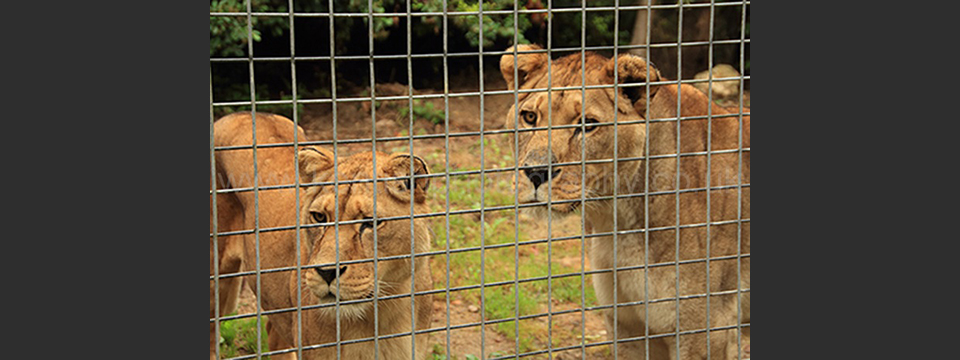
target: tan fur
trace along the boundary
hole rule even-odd
[[[260,301],[264,310],[295,309],[299,283],[302,307],[329,303],[339,284],[341,301],[372,298],[376,282],[380,297],[409,294],[412,282],[416,291],[429,290],[432,286],[427,257],[418,257],[414,259],[415,281],[411,280],[411,262],[410,258],[378,261],[375,277],[372,259],[374,243],[371,228],[359,233],[362,223],[339,225],[339,240],[334,239],[334,226],[310,226],[316,223],[311,212],[325,212],[332,223],[336,207],[341,222],[357,220],[373,215],[373,183],[356,183],[339,185],[339,206],[334,199],[332,185],[300,185],[300,263],[305,266],[334,263],[339,241],[339,261],[371,260],[367,262],[343,265],[348,269],[328,287],[315,267],[302,268],[298,278],[296,271],[261,273]],[[335,169],[332,153],[322,148],[308,147],[296,152],[292,146],[257,148],[258,186],[295,184],[298,169],[301,184],[333,181],[334,169],[338,172],[338,181],[370,179],[373,168],[371,152],[339,157]],[[259,190],[260,269],[297,266],[296,232],[292,230],[262,230],[276,227],[296,225],[297,199],[295,188]],[[297,332],[296,311],[268,314],[267,335],[271,351],[297,347],[298,338],[304,347],[336,342],[337,327],[334,306],[302,310],[302,337]],[[428,328],[432,309],[431,296],[422,294],[414,300],[415,320],[411,321],[411,298],[407,297],[377,301],[378,336],[409,332],[413,321],[418,329]],[[249,149],[216,151],[218,189],[253,187],[253,152]],[[255,229],[254,191],[219,194],[217,206],[220,231]],[[340,305],[340,341],[374,336],[374,305],[370,302]],[[377,258],[411,254],[410,219],[382,221],[377,229]],[[408,216],[412,213],[407,180],[377,182],[377,218]],[[228,237],[218,236],[219,245],[229,251],[220,251],[221,274],[238,271],[223,265],[240,262],[242,271],[256,270],[256,240],[253,233],[231,237],[239,240],[223,242]],[[302,130],[283,116],[257,113],[257,145],[292,142],[296,130],[299,142],[306,140]],[[215,146],[250,145],[252,137],[250,113],[229,115],[214,123]],[[408,176],[412,159],[416,174],[426,173],[426,166],[421,159],[402,154],[376,154],[377,178]],[[378,341],[381,359],[409,359],[412,355],[410,335]],[[342,345],[341,358],[374,358],[373,341]],[[221,282],[221,317],[235,310],[235,301],[222,295],[239,292],[240,281]],[[414,220],[414,246],[417,253],[427,251],[430,243],[429,230],[422,220]],[[422,210],[428,179],[417,179],[413,202],[415,213]],[[303,351],[305,359],[325,359],[335,355],[337,346]],[[427,335],[416,335],[417,355],[422,358],[427,352]],[[270,355],[274,359],[295,359],[296,352]],[[211,359],[216,344],[211,326]],[[335,268],[325,264],[323,270]]]
[[[588,241],[592,269],[599,270],[643,265],[645,260],[656,268],[616,271],[616,303],[651,301],[648,307],[643,304],[617,307],[616,325],[612,308],[605,312],[610,337],[616,329],[618,339],[644,336],[647,327],[651,336],[677,332],[677,300],[664,300],[693,296],[679,301],[679,332],[706,329],[707,270],[705,261],[676,265],[677,257],[681,261],[707,258],[707,226],[677,227],[707,222],[707,192],[702,190],[660,195],[636,196],[612,200],[587,201],[582,210],[588,233],[609,233],[615,230],[643,229],[649,219],[649,248],[645,247],[645,233],[618,234],[616,246],[612,236],[592,237]],[[668,121],[610,126],[584,125],[594,130],[571,128],[518,132],[518,165],[526,167],[544,167],[550,164],[553,175],[538,187],[523,174],[515,185],[522,203],[551,203],[550,209],[557,214],[570,214],[579,208],[581,195],[586,198],[703,188],[707,186],[707,155],[682,156],[677,170],[677,121]],[[551,61],[549,75],[546,54],[505,54],[501,59],[501,70],[509,88],[538,89],[565,87],[614,84],[614,68],[618,84],[642,84],[638,87],[519,93],[517,103],[506,114],[507,128],[526,128],[581,124],[581,114],[602,123],[625,122],[643,120],[648,111],[645,80],[664,81],[657,70],[640,57],[622,54],[615,60],[586,52],[583,64],[579,53]],[[734,292],[710,296],[710,329],[738,324],[737,289],[749,289],[749,257],[741,258],[739,280],[736,254],[749,254],[749,222],[742,222],[738,249],[738,223],[709,226],[709,258],[728,257],[734,258],[709,261],[709,292]],[[736,150],[741,147],[739,115],[716,117],[739,112],[709,103],[707,96],[690,85],[681,85],[680,113],[685,117],[710,114],[710,147],[713,151]],[[649,339],[649,354],[652,359],[707,358],[707,340],[704,331],[679,336],[679,354],[676,335]],[[749,184],[749,150],[742,150],[742,166],[739,151],[710,155],[709,178],[711,187]],[[738,188],[710,189],[710,223],[749,218],[749,187],[743,187],[738,200]],[[650,86],[649,115],[651,120],[677,118],[677,85]],[[680,154],[707,151],[707,119],[680,121]],[[710,358],[736,358],[738,350],[736,328],[710,331]],[[613,272],[594,274],[593,282],[600,304],[614,304]],[[587,160],[613,159],[615,143],[617,159],[645,157],[645,138],[649,138],[649,155],[674,155],[649,161],[649,189],[643,160],[619,160],[615,178],[613,161],[580,166],[582,152]],[[620,359],[645,359],[645,340],[622,343],[616,348]],[[739,322],[750,323],[749,292],[741,293]],[[743,116],[742,148],[749,148],[749,116]],[[749,328],[743,328],[741,345],[749,345]],[[520,45],[518,51],[540,50],[538,46]],[[527,117],[537,119],[533,125],[526,123]],[[515,86],[514,62],[518,69]],[[551,166],[563,163],[579,164]]]

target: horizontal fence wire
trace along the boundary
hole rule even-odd
[[[744,104],[744,83],[751,79],[750,75],[718,76],[709,71],[706,79],[682,79],[683,60],[682,49],[706,46],[708,70],[714,67],[714,47],[718,45],[739,45],[739,69],[743,71],[745,63],[745,47],[749,45],[747,10],[752,1],[713,1],[698,3],[679,1],[673,4],[650,4],[655,1],[642,1],[640,5],[625,5],[616,0],[612,6],[588,6],[588,1],[581,0],[578,6],[558,7],[548,0],[544,9],[521,9],[519,1],[514,1],[513,10],[488,9],[482,0],[470,11],[448,11],[448,1],[442,1],[444,11],[418,11],[411,7],[412,1],[407,1],[401,6],[374,11],[374,0],[366,1],[368,12],[338,12],[334,10],[334,0],[328,0],[328,12],[269,11],[254,11],[253,1],[240,1],[247,11],[210,11],[211,18],[236,18],[243,21],[246,39],[255,39],[254,18],[287,20],[289,35],[289,56],[254,56],[254,41],[245,41],[246,56],[210,56],[211,68],[220,64],[247,64],[249,101],[236,100],[216,101],[214,78],[211,69],[210,90],[210,100],[211,226],[210,238],[213,259],[220,259],[219,244],[236,236],[251,237],[256,248],[253,269],[224,273],[212,264],[209,279],[212,284],[211,318],[212,336],[222,337],[220,328],[225,322],[246,319],[255,319],[256,331],[255,353],[229,357],[233,359],[258,359],[271,355],[296,354],[301,359],[307,351],[336,348],[336,358],[340,359],[344,346],[362,344],[374,348],[374,358],[379,359],[385,340],[409,337],[409,345],[416,354],[422,351],[414,336],[433,334],[443,338],[434,337],[431,344],[435,355],[451,357],[460,350],[452,346],[452,334],[457,330],[478,328],[480,341],[479,358],[492,359],[512,359],[528,357],[556,357],[560,352],[579,353],[581,357],[587,357],[587,349],[606,347],[614,358],[623,357],[621,344],[639,343],[641,348],[647,348],[652,340],[675,338],[674,354],[680,354],[680,336],[702,334],[706,337],[706,358],[711,359],[711,337],[722,331],[735,330],[737,347],[750,343],[741,337],[741,331],[750,329],[750,323],[742,321],[741,307],[742,297],[750,294],[751,288],[740,286],[740,280],[747,275],[740,273],[742,261],[751,259],[751,253],[742,249],[741,233],[751,221],[742,208],[743,191],[752,187],[749,182],[744,182],[744,157],[752,149],[744,144],[744,116],[750,116],[749,108]],[[579,91],[581,104],[587,101],[586,90],[611,89],[615,92],[637,89],[645,90],[646,104],[650,103],[650,87],[660,85],[706,85],[707,115],[681,116],[681,95],[678,90],[676,100],[676,116],[663,118],[651,118],[650,109],[640,115],[641,120],[623,120],[615,110],[613,121],[590,124],[591,129],[613,126],[613,158],[587,159],[585,136],[581,136],[580,161],[549,161],[544,164],[521,164],[519,149],[521,136],[544,133],[547,139],[547,152],[553,154],[553,138],[559,135],[555,131],[572,129],[584,134],[587,126],[585,122],[567,125],[554,123],[554,93],[561,91]],[[382,175],[374,171],[370,179],[342,179],[337,171],[333,172],[332,181],[301,182],[299,168],[292,174],[265,174],[262,166],[258,166],[258,152],[268,149],[292,148],[294,153],[303,146],[333,147],[333,168],[337,168],[349,154],[343,153],[343,145],[367,144],[374,153],[372,160],[375,169],[386,160],[376,155],[377,150],[391,144],[399,146],[406,142],[408,153],[415,154],[414,140],[442,140],[443,171],[439,173],[414,174],[414,161],[409,162],[409,176]],[[301,304],[301,294],[309,291],[297,280],[295,305],[279,308],[264,308],[262,298],[266,289],[260,280],[266,275],[293,272],[301,279],[301,274],[317,272],[329,267],[339,269],[361,264],[373,264],[374,279],[380,279],[380,263],[394,260],[409,261],[410,291],[393,294],[380,294],[380,280],[374,282],[374,292],[371,297],[350,300],[340,299],[330,303]],[[310,140],[298,137],[294,130],[293,142],[258,143],[258,115],[253,115],[253,137],[250,145],[219,145],[214,143],[215,111],[234,107],[247,107],[255,113],[258,107],[283,105],[292,106],[292,121],[299,126],[305,117],[298,105],[330,104],[332,108],[332,140]],[[545,16],[550,19],[557,14],[580,15],[580,46],[558,46],[552,37],[554,21],[547,21],[546,48],[534,50],[519,50],[515,47],[509,50],[485,48],[484,20],[476,24],[478,44],[475,51],[450,51],[449,25],[453,19],[460,17],[472,17],[480,19],[492,15],[511,16],[514,44],[518,44],[520,31],[518,24],[522,16]],[[583,191],[574,199],[553,199],[553,174],[543,185],[546,190],[546,199],[521,202],[517,191],[512,189],[512,202],[495,201],[488,204],[489,191],[485,185],[495,182],[490,175],[512,177],[515,186],[531,172],[545,167],[548,175],[567,167],[580,167],[582,175],[581,184],[586,184],[586,169],[587,165],[612,166],[612,195],[596,195]],[[628,84],[617,81],[620,76],[617,56],[612,56],[614,82],[610,85],[587,85],[586,53],[612,51],[614,55],[636,51],[649,54],[652,49],[669,49],[676,48],[676,74],[662,74],[677,79]],[[336,200],[348,195],[338,190],[342,185],[373,185],[373,207],[371,219],[343,219],[340,207],[334,207],[333,220],[317,223],[301,222],[301,196],[313,187],[332,187]],[[620,333],[615,325],[611,334],[598,341],[587,341],[586,324],[588,314],[611,312],[614,325],[618,323],[619,315],[627,306],[644,306],[645,313],[648,305],[676,303],[675,330],[665,333],[653,333],[647,323],[639,337]],[[408,104],[408,135],[377,135],[378,115],[376,106],[369,106],[370,138],[352,138],[338,137],[337,104],[376,103],[402,100]],[[410,220],[410,253],[396,255],[378,254],[378,246],[373,246],[373,255],[356,259],[341,259],[341,226],[378,224],[371,227],[374,240],[378,238],[378,226],[382,222]],[[445,192],[445,202],[438,204],[442,210],[415,212],[414,203],[409,202],[409,215],[378,215],[377,192],[385,191],[376,185],[399,181],[412,183],[425,179],[443,183],[440,192]],[[677,42],[651,42],[652,21],[646,21],[646,41],[641,44],[620,44],[620,13],[632,11],[645,11],[649,14],[654,10],[673,10],[678,12]],[[544,93],[547,106],[546,119],[533,126],[521,127],[519,106],[514,107],[507,117],[508,126],[504,128],[484,128],[485,98],[492,96],[512,96],[514,105],[521,95],[537,94]],[[625,126],[641,125],[650,130],[651,123],[675,123],[676,151],[650,155],[650,137],[645,138],[643,156],[620,156],[618,149],[617,130]],[[671,296],[651,297],[646,291],[640,300],[618,300],[618,273],[626,271],[643,271],[644,290],[652,277],[650,269],[675,269],[675,293]],[[712,290],[708,280],[705,288],[691,293],[685,290],[681,295],[680,265],[702,264],[709,280],[711,265],[723,261],[736,261],[737,288],[733,290]],[[612,255],[614,266],[597,268],[586,265],[586,250],[588,242],[601,240],[611,237],[614,245],[625,239],[641,239],[645,257],[634,265],[624,266],[617,262],[618,246],[613,246]],[[580,233],[554,235],[556,227],[553,211],[545,211],[546,236],[523,236],[520,230],[527,220],[520,218],[521,211],[548,208],[569,204],[578,208]],[[255,100],[263,96],[257,93],[254,64],[289,62],[293,94],[290,99],[279,99]],[[294,20],[307,18],[326,19],[330,38],[329,53],[335,55],[297,55],[294,34]],[[217,203],[219,197],[252,193],[254,208],[253,227],[225,230],[219,227]],[[259,214],[271,205],[262,201],[261,192],[271,190],[293,190],[296,195],[297,218],[293,225],[281,226],[263,225]],[[261,263],[261,242],[265,238],[260,234],[271,234],[283,231],[293,231],[296,243],[296,263],[285,266],[264,268]],[[301,99],[297,89],[298,63],[330,61],[330,95]],[[401,18],[406,20],[406,53],[375,55],[375,19]],[[255,312],[226,315],[220,305],[220,298],[225,295],[219,287],[225,281],[247,279],[255,279],[251,285],[256,297]],[[367,55],[336,55],[335,35],[343,30],[334,25],[334,19],[359,19],[365,20]],[[332,262],[317,263],[301,257],[301,236],[311,229],[333,227],[336,255]],[[337,61],[369,61],[368,91],[361,94],[337,94]],[[377,60],[406,60],[406,95],[378,95],[376,64]],[[341,321],[342,307],[369,303],[373,310],[373,336],[345,339],[340,336],[344,325]],[[442,18],[442,52],[413,53],[413,45],[417,40],[411,31],[412,18]],[[295,313],[297,338],[292,348],[276,349],[263,347],[267,339],[267,332],[261,332],[269,317]],[[317,311],[321,309],[332,309],[336,317],[335,327],[336,341],[308,344],[303,337],[307,311]],[[414,93],[413,59],[442,59],[442,93]],[[524,54],[545,54],[547,63],[547,88],[520,88],[518,58]],[[385,310],[382,301],[410,299],[410,331],[382,334],[378,323]],[[216,163],[219,155],[241,150],[253,153],[252,178],[221,179],[218,175]],[[414,134],[415,127],[414,100],[442,100],[443,119],[438,125],[442,133]],[[501,56],[512,56],[514,61],[512,90],[487,89],[484,85],[484,62],[490,62],[490,56],[497,58],[492,63],[498,63]],[[456,120],[451,118],[451,99],[479,97],[479,131],[456,131],[451,124]],[[451,91],[451,66],[447,60],[473,58],[481,65],[478,69],[479,83],[477,91],[463,90]],[[587,45],[586,19],[588,15],[613,11],[613,45]],[[460,323],[451,323],[451,296],[470,291],[479,291],[479,320]],[[451,153],[462,151],[452,147],[451,140],[479,138],[479,169],[451,168]],[[510,136],[513,166],[488,168],[485,151],[487,136]],[[454,216],[476,216],[479,221],[479,245],[454,246],[451,242],[452,230],[457,230],[450,222]],[[582,75],[577,77],[578,86],[562,86],[554,84],[553,62],[556,55],[579,56]],[[444,296],[445,313],[434,313],[434,318],[445,318],[440,323],[432,322],[425,328],[418,328],[414,322],[416,313],[415,300],[417,296]],[[451,189],[454,180],[479,176],[479,202],[460,210],[451,204]],[[727,39],[714,39],[714,22],[718,9],[731,7],[741,9],[739,38]],[[451,284],[451,273],[465,270],[451,268],[451,255],[464,255],[475,254],[479,259],[479,283]],[[587,276],[595,276],[613,274],[613,303],[588,305],[586,299]],[[738,111],[727,114],[716,114],[712,112],[715,96],[713,90],[715,84],[727,81],[737,81],[739,100],[736,106]],[[445,244],[439,246],[433,241],[429,251],[416,250],[416,233],[420,232],[412,220],[443,221]],[[699,151],[681,151],[681,122],[706,120],[706,149]],[[709,11],[709,35],[707,40],[684,40],[684,12],[693,9]],[[711,299],[720,296],[735,296],[737,304],[737,320],[735,325],[711,326]],[[711,149],[713,119],[735,119],[738,125],[736,148]],[[544,275],[521,276],[520,261],[528,261],[520,251],[522,246],[546,245],[546,268]],[[675,196],[675,219],[669,225],[651,226],[649,215],[651,196]],[[487,314],[486,291],[497,288],[512,289],[512,316],[492,318]],[[675,248],[672,261],[652,261],[646,257],[650,247],[650,233],[674,231],[673,240]],[[612,230],[589,231],[585,214],[590,203],[613,202]],[[724,225],[736,225],[736,252],[732,254],[711,254],[711,228]],[[680,258],[681,240],[680,232],[685,229],[704,229],[707,253],[694,258]],[[680,330],[680,300],[698,300],[706,301],[706,323]],[[681,159],[697,159],[702,157],[706,159],[706,186],[684,187],[680,166]],[[651,190],[650,162],[654,160],[675,160],[674,184],[664,189]],[[546,307],[527,313],[521,313],[520,294],[524,285],[546,283]],[[553,287],[557,280],[577,279],[579,283],[579,299],[570,302],[574,308],[555,309]],[[546,342],[534,348],[521,348],[521,321],[544,320],[546,325]],[[705,218],[692,222],[681,222],[681,194],[705,194]],[[579,333],[579,342],[572,345],[556,342],[555,318],[564,315],[580,315],[579,329],[569,329]],[[492,278],[484,271],[490,266],[508,266],[511,264],[499,264],[486,255],[488,251],[513,249],[513,277],[506,280]],[[717,216],[711,213],[711,196],[722,191],[736,191],[736,218],[713,219]],[[435,275],[430,290],[417,290],[414,281],[418,272],[433,269],[416,267],[419,258],[444,262],[445,278]],[[488,349],[487,328],[509,326],[513,332],[512,353],[506,354]],[[576,243],[579,248],[579,269],[554,270],[554,247]],[[621,201],[643,201],[644,215],[638,226],[625,226],[618,222],[617,205]],[[485,240],[496,234],[488,228],[488,221],[509,212],[513,221],[512,241],[501,243],[491,243]],[[625,163],[642,161],[644,178],[636,187],[639,191],[621,190],[622,181],[617,172]],[[711,179],[711,160],[719,155],[737,156],[738,161],[735,175]],[[211,353],[220,358],[225,356],[218,345]],[[412,200],[415,195],[414,185],[407,189]],[[295,1],[287,0],[286,4],[293,10]],[[333,272],[338,281],[342,273],[338,270]],[[737,348],[737,357],[743,357],[742,348]],[[442,354],[437,354],[437,347],[445,349]],[[614,108],[620,99],[614,95]],[[240,186],[226,186],[232,183],[244,184]],[[271,177],[280,183],[267,181]],[[340,290],[331,289],[331,294]]]
[[[439,58],[445,55],[437,53],[433,54],[428,54],[394,55],[386,54],[370,56],[366,55],[305,56],[269,57],[256,57],[252,58],[246,57],[228,57],[210,58],[211,62],[221,63],[240,62],[286,62],[292,59],[296,61],[365,60],[417,59]],[[658,43],[646,45],[596,46],[588,46],[572,48],[555,48],[550,53],[577,52],[581,50],[597,52],[611,50],[623,50],[657,48],[688,47],[710,45],[716,45],[750,43],[750,40],[728,39],[730,40],[698,41],[693,41],[666,43]],[[483,52],[456,52],[445,54],[449,58],[502,55],[513,54],[510,52],[485,51]],[[520,54],[531,53],[547,53],[542,50],[519,51]],[[684,83],[691,82],[707,82],[707,80],[684,80]],[[730,80],[745,78],[749,80],[749,76],[741,77],[731,77]]]
[[[729,2],[674,4],[644,5],[627,5],[588,7],[584,8],[578,7],[542,9],[500,10],[483,10],[482,14],[489,15],[540,14],[574,12],[590,12],[624,10],[648,10],[690,8],[734,6],[750,5],[752,1],[731,1]],[[412,12],[394,13],[390,12],[374,13],[367,12],[361,13],[350,13],[346,12],[328,13],[294,12],[293,17],[358,17],[362,18],[373,17],[424,16],[446,16],[469,15],[481,15],[480,11],[457,11],[453,12]],[[290,16],[291,12],[251,12],[251,16],[267,16],[286,17]],[[210,12],[210,16],[247,16],[248,12]]]
[[[547,92],[547,89],[523,89],[519,90],[492,90],[486,91],[483,95],[479,92],[466,92],[456,93],[412,95],[412,99],[439,99],[453,97],[461,97],[487,95],[504,95],[516,93],[526,93]],[[275,105],[292,104],[292,100],[261,100],[252,102],[248,101],[218,102],[213,103],[214,107],[249,105],[253,103],[264,105]],[[622,85],[590,85],[570,87],[558,87],[552,88],[552,91],[589,89],[607,89],[620,88],[641,87],[644,85],[632,84],[626,84]],[[408,99],[408,96],[383,96],[381,97],[358,97],[337,99],[336,102],[341,103],[354,102],[402,100]],[[708,79],[692,80],[668,81],[659,81],[649,82],[653,85],[710,83]],[[303,99],[297,100],[298,103],[307,104],[321,104],[334,103],[333,99],[325,98],[320,99]],[[724,80],[749,80],[751,76],[744,76],[742,77],[733,77],[717,78],[717,81]],[[674,121],[678,118],[667,118]],[[681,117],[681,119],[686,119],[689,117]],[[706,116],[700,116],[700,118],[706,118]]]

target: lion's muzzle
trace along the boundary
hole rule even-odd
[[[535,191],[539,188],[541,184],[548,182],[559,175],[562,169],[556,169],[550,174],[547,167],[541,167],[543,168],[524,169],[524,173],[532,183]]]
[[[335,269],[325,269],[315,268],[316,271],[325,282],[329,285],[336,279],[338,275],[338,271]],[[342,266],[339,270],[339,276],[343,276],[346,272],[348,266]]]

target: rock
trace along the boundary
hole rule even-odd
[[[449,303],[452,305],[457,306],[463,303],[462,302],[462,301],[458,299],[454,300],[453,300]]]
[[[405,85],[398,83],[380,83],[375,85],[376,93],[377,97],[384,96],[408,96],[410,91]]]
[[[734,80],[717,81],[713,81],[713,98],[725,98],[737,96],[740,90],[740,85],[739,80]],[[713,67],[713,79],[723,78],[736,77],[742,76],[733,66],[726,64],[719,64]],[[697,88],[705,93],[708,93],[709,83],[703,82],[692,84]],[[709,78],[709,71],[703,71],[695,75],[694,79],[701,80],[705,80]]]
[[[468,311],[475,313],[479,311],[479,307],[478,307],[474,305],[469,305],[468,307]]]

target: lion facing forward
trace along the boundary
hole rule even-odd
[[[377,348],[381,359],[411,359],[415,343],[417,358],[423,358],[429,352],[427,334],[418,334],[411,340],[410,332],[428,328],[432,310],[431,295],[418,295],[411,299],[411,291],[427,291],[433,287],[427,257],[409,255],[427,251],[430,243],[429,230],[422,219],[412,219],[412,215],[422,210],[429,179],[410,176],[427,174],[427,165],[420,158],[406,154],[376,153],[376,166],[371,151],[335,160],[333,153],[320,147],[305,147],[297,151],[292,145],[259,147],[256,153],[257,175],[255,179],[253,151],[247,147],[216,151],[217,188],[241,190],[217,195],[218,232],[261,229],[259,233],[218,237],[218,259],[213,258],[211,238],[211,275],[215,264],[219,264],[220,274],[256,270],[259,261],[261,292],[259,301],[265,311],[280,310],[268,314],[267,335],[270,351],[317,346],[303,351],[304,359],[336,358],[338,349],[344,359],[373,358]],[[253,122],[249,113],[227,115],[214,124],[214,138],[216,147],[238,147],[251,145],[253,136]],[[257,146],[280,143],[293,143],[295,131],[300,142],[306,140],[301,129],[288,119],[277,115],[256,113]],[[220,279],[220,316],[234,312],[240,277]],[[377,347],[372,340],[336,346],[334,342],[369,338],[375,336],[402,335],[379,340]],[[270,355],[274,359],[296,359],[296,351]],[[271,269],[297,267],[298,238],[300,271]],[[297,324],[297,305],[307,308],[300,312],[301,323]],[[211,359],[216,345],[211,327]],[[300,189],[279,186],[296,184],[298,172]],[[300,232],[296,233],[298,199]],[[375,170],[378,180],[375,186],[370,180]],[[242,191],[255,185],[262,188],[256,191]],[[211,318],[215,309],[211,295]]]
[[[588,238],[592,270],[609,270],[594,275],[593,282],[599,302],[606,305],[629,303],[605,310],[609,336],[624,339],[648,336],[651,338],[618,343],[616,351],[620,359],[644,359],[648,352],[653,359],[724,358],[737,358],[742,346],[749,344],[749,326],[738,334],[738,326],[749,322],[749,256],[749,222],[738,221],[749,218],[749,187],[739,186],[749,183],[749,116],[741,116],[709,102],[707,96],[690,85],[649,85],[643,83],[661,81],[659,72],[642,58],[627,54],[611,59],[594,53],[574,54],[552,61],[549,67],[546,53],[503,54],[500,67],[509,89],[544,91],[520,92],[505,118],[508,128],[518,128],[518,164],[523,175],[515,185],[520,202],[546,204],[556,214],[569,214],[582,210],[588,234],[603,234]],[[546,87],[563,88],[613,84],[617,82],[625,87],[546,91]],[[517,52],[542,50],[537,46],[519,45]],[[677,112],[683,117],[701,117],[679,121],[679,148]],[[618,234],[614,243],[613,231],[648,230]],[[649,126],[642,120],[649,113]],[[602,198],[582,202],[580,198]]]

